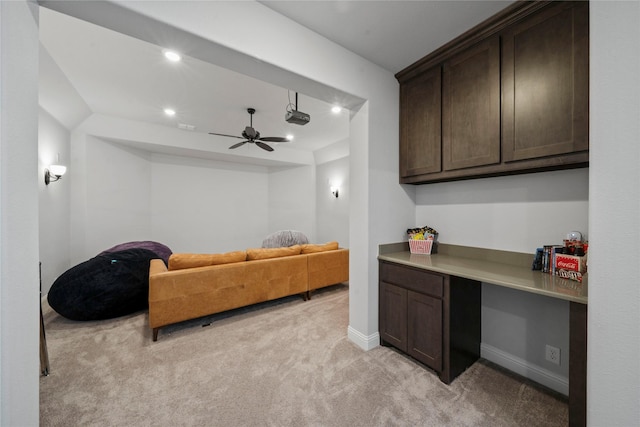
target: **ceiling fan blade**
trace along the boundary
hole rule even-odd
[[[209,134],[214,135],[229,137],[235,138],[242,139],[242,137],[233,135],[222,134],[218,133],[209,132]]]
[[[250,141],[243,141],[238,143],[237,143],[229,147],[229,149],[234,149],[239,147],[243,145],[248,142]]]
[[[260,137],[259,139],[260,141],[271,142],[289,142],[289,139],[282,137]]]
[[[255,140],[255,144],[261,148],[267,151],[274,151],[274,149],[268,145],[263,143],[264,142],[256,141]]]
[[[254,128],[250,127],[245,127],[245,130],[243,134],[249,139],[254,139],[257,137],[257,133]]]

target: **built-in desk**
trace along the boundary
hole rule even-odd
[[[479,324],[476,331],[469,327],[469,320],[480,318],[478,314],[479,294],[482,282],[569,301],[570,305],[569,394],[569,414],[571,426],[586,426],[586,395],[587,305],[588,288],[587,279],[580,283],[530,269],[534,254],[527,254],[441,244],[437,245],[437,253],[429,255],[410,254],[407,242],[382,245],[379,248],[380,280],[380,332],[382,345],[394,345],[435,369],[446,384],[451,381],[476,357],[475,344],[479,344]],[[440,320],[442,335],[439,341],[425,338],[420,334],[410,331],[407,338],[406,329],[428,322],[430,330],[425,334],[432,335],[434,330]],[[399,316],[397,306],[409,311],[408,317],[404,314]],[[466,357],[461,362],[456,361],[461,353]],[[435,316],[428,311],[435,307]]]

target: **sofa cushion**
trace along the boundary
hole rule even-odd
[[[336,250],[340,247],[337,241],[331,241],[333,242],[328,242],[324,244],[308,244],[302,245],[301,250],[301,254],[307,254],[311,253],[322,252],[332,250]]]
[[[231,252],[216,254],[173,253],[169,258],[168,270],[175,270],[199,267],[240,262],[246,261],[247,255],[247,251],[235,251]]]
[[[271,248],[257,248],[247,249],[247,261],[282,257],[295,255],[299,255],[301,251],[301,245],[294,245],[289,247]]]

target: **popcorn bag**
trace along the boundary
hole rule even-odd
[[[430,227],[426,226],[425,227],[419,228],[407,229],[408,240],[411,254],[431,254],[435,242],[438,234],[436,230]]]

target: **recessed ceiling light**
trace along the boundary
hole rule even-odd
[[[181,55],[173,51],[167,50],[163,52],[165,53],[164,54],[165,58],[172,62],[177,62],[181,61]]]
[[[175,116],[176,112],[176,111],[170,108],[166,108],[165,107],[164,112],[167,116]]]
[[[290,134],[287,134],[285,138],[289,141],[292,141],[294,139],[294,135]]]
[[[342,110],[343,109],[339,106],[333,106],[331,110],[332,112],[336,114],[341,112]]]

